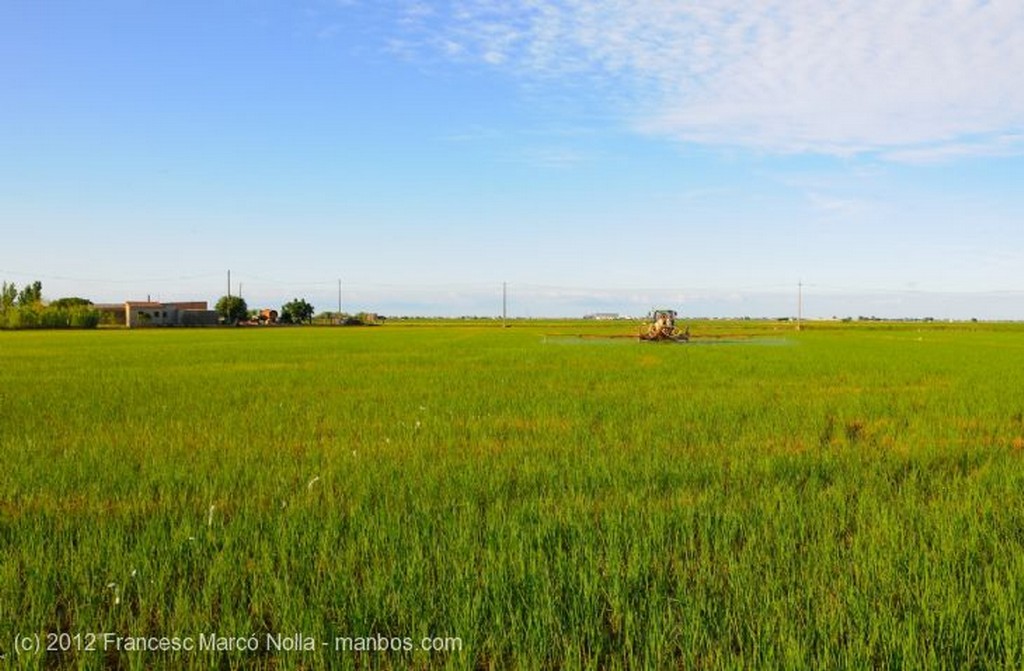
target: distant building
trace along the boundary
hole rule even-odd
[[[149,301],[129,301],[124,303],[124,324],[130,328],[146,326],[209,326],[218,324],[218,314],[214,311],[208,309],[208,304],[204,301],[162,303]]]
[[[593,314],[584,315],[584,319],[593,320],[616,320],[620,318],[619,313],[593,313]]]

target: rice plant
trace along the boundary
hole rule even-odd
[[[578,336],[619,334],[619,324],[519,323],[507,330],[480,324],[389,325],[371,329],[318,328],[0,333],[0,653],[13,668],[377,668],[534,669],[940,667],[1024,667],[1024,498],[1024,328],[1014,325],[814,325],[798,333],[776,323],[693,324],[695,341],[682,346]]]

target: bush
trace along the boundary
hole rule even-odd
[[[80,329],[92,329],[97,327],[100,322],[100,313],[98,310],[82,306],[84,307],[72,308],[69,312],[69,327]]]
[[[39,312],[38,328],[52,329],[67,328],[69,324],[67,310],[60,308],[49,307]]]
[[[100,323],[100,314],[98,310],[84,306],[66,308],[50,306],[44,307],[37,304],[9,308],[0,315],[0,328],[13,330],[28,329],[89,329],[94,328]]]
[[[38,313],[34,306],[19,306],[8,310],[8,328],[15,329],[25,329],[38,328],[40,322]]]

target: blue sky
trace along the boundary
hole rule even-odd
[[[1014,1],[707,2],[509,1],[110,2],[12,2],[0,4],[0,277],[20,283],[41,278],[48,298],[76,293],[100,302],[144,298],[214,300],[226,291],[227,269],[253,308],[303,295],[319,309],[335,309],[340,277],[345,309],[400,314],[500,314],[502,281],[509,284],[509,311],[516,316],[577,315],[598,310],[638,314],[658,303],[699,315],[784,315],[796,313],[797,282],[804,282],[805,314],[1024,318],[1024,86],[1024,4]]]

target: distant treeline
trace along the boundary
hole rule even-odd
[[[18,289],[14,283],[3,282],[0,291],[0,329],[54,329],[71,328],[82,329],[95,328],[100,322],[100,313],[88,299],[74,297],[62,298],[44,303],[41,282],[37,281]]]

